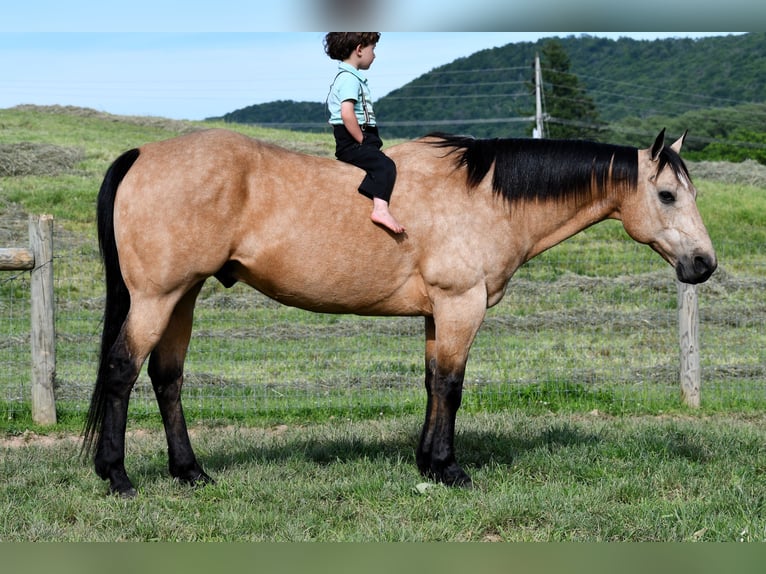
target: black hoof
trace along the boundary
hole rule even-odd
[[[454,463],[443,470],[440,479],[445,485],[468,488],[472,488],[473,484],[470,477],[460,466]]]
[[[456,463],[451,464],[438,470],[430,469],[425,471],[421,470],[423,476],[446,485],[465,488],[473,488],[473,483],[469,475]]]
[[[200,469],[196,469],[174,476],[175,480],[181,483],[194,487],[201,487],[210,484],[215,484],[215,480]]]
[[[138,494],[136,489],[131,486],[127,488],[117,489],[110,486],[109,494],[127,500],[135,498]]]
[[[133,486],[124,469],[118,468],[103,473],[106,475],[101,477],[109,480],[109,494],[118,496],[125,499],[133,498],[137,495],[137,491]]]

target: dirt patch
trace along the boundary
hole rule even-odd
[[[10,435],[0,438],[0,449],[11,449],[27,447],[54,447],[71,444],[80,447],[82,440],[82,436],[78,433],[63,433],[39,434],[30,430],[26,430],[18,435]],[[128,431],[125,437],[140,440],[154,435],[158,435],[163,431],[153,431],[142,429]]]
[[[81,438],[79,435],[67,434],[61,434],[41,435],[29,430],[25,430],[24,432],[18,435],[0,438],[0,448],[19,448],[29,446],[35,446],[50,447],[59,445],[63,443],[76,444],[80,442]]]
[[[78,433],[63,433],[39,434],[30,430],[26,430],[20,434],[11,436],[0,437],[0,449],[14,449],[26,447],[55,447],[63,445],[74,445],[79,448],[83,437]],[[237,427],[233,425],[218,426],[212,427],[199,425],[190,427],[188,431],[191,439],[195,440],[202,434],[211,432],[222,433],[230,433],[236,431],[263,436],[280,436],[286,433],[291,428],[284,424],[277,424],[271,427],[257,428]],[[133,429],[126,432],[126,440],[130,441],[139,440],[164,439],[164,434],[162,430]]]

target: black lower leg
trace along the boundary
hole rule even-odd
[[[449,485],[471,486],[471,479],[456,461],[454,445],[455,421],[462,397],[462,374],[452,374],[443,376],[437,375],[431,376],[426,418],[417,454],[417,461],[419,469],[424,476]]]
[[[126,473],[124,465],[125,449],[125,437],[129,396],[137,376],[137,372],[123,344],[117,344],[111,352],[108,371],[103,382],[104,390],[103,416],[94,459],[96,473],[104,480],[109,480],[110,492],[129,497],[134,496],[136,492]]]
[[[149,373],[161,413],[168,445],[169,471],[172,476],[182,482],[194,485],[213,482],[198,463],[191,445],[181,402],[181,390],[183,379],[180,369],[159,369],[159,362],[153,354],[149,364]]]
[[[431,422],[434,405],[432,387],[435,375],[435,366],[434,361],[426,360],[425,371],[425,387],[427,395],[427,401],[425,415],[425,419],[421,433],[416,455],[416,461],[419,471],[424,475],[428,475],[431,467],[431,445],[433,441],[433,437],[434,429]]]

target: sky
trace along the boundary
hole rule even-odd
[[[668,28],[743,30],[754,21],[766,22],[766,4],[761,0],[729,0],[725,3],[701,3],[697,0],[643,0],[639,3],[621,3],[610,0],[476,0],[467,3],[444,0],[282,0],[259,2],[235,0],[133,0],[124,3],[99,0],[28,0],[4,3],[0,20],[0,109],[24,104],[81,106],[120,115],[144,115],[195,120],[218,116],[254,104],[283,100],[323,102],[338,65],[324,54],[320,29],[386,29],[376,50],[377,57],[368,75],[375,100],[435,68],[484,49],[543,38],[581,34],[564,30],[581,29],[601,30],[663,27]],[[622,36],[644,39],[705,36],[719,32],[600,32],[588,34],[616,39]]]
[[[218,116],[254,104],[282,100],[323,102],[338,65],[323,52],[323,32],[21,32],[0,30],[0,109],[24,104],[81,106],[119,115],[145,115],[179,119],[198,120]],[[556,36],[565,37],[579,32],[384,32],[376,49],[376,59],[367,73],[375,100],[432,69],[484,49]],[[698,37],[723,33],[700,32],[588,32],[594,36],[617,38],[623,36],[641,39],[676,37]]]

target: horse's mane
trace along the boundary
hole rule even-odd
[[[474,188],[486,177],[493,165],[492,186],[494,192],[513,203],[518,201],[553,200],[561,201],[606,195],[610,186],[628,191],[636,189],[638,178],[638,148],[577,140],[515,139],[484,139],[440,133],[429,134],[431,144],[443,148],[452,148],[448,155],[455,153],[457,166],[466,168],[468,188]],[[676,170],[679,163],[686,171],[679,156],[667,148],[663,148],[660,168],[670,164]]]
[[[680,155],[668,147],[663,147],[660,153],[657,171],[656,174],[659,174],[667,165],[671,168],[677,178],[681,179],[683,176],[689,181],[691,178],[688,169]]]

